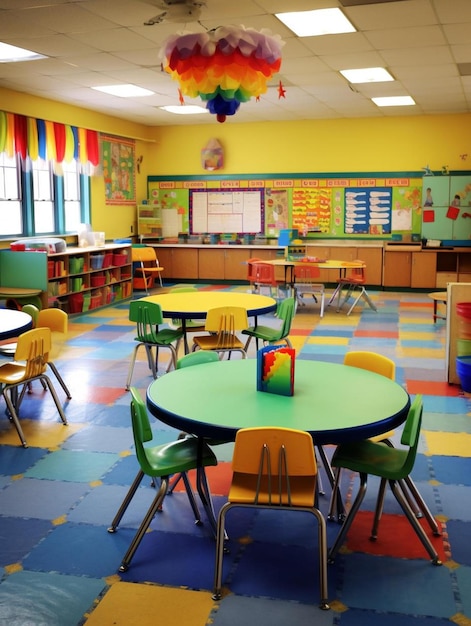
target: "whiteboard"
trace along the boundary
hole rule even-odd
[[[235,191],[217,190],[209,191],[191,190],[190,195],[190,230],[192,234],[209,233],[262,233],[263,197],[262,189],[245,191],[239,190]]]

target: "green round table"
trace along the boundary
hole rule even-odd
[[[405,422],[410,404],[409,395],[399,384],[383,376],[359,368],[326,362],[296,359],[294,377],[294,396],[285,396],[256,391],[256,359],[240,359],[199,365],[173,371],[152,382],[147,391],[147,405],[150,412],[161,421],[180,430],[199,436],[223,440],[234,440],[239,428],[262,426],[281,426],[307,431],[312,435],[316,445],[334,444],[366,438],[383,433]]]

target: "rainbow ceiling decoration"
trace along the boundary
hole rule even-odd
[[[164,68],[179,84],[182,93],[190,97],[201,97],[210,112],[216,115],[219,122],[225,122],[226,116],[235,114],[241,103],[249,101],[253,97],[258,97],[267,91],[267,83],[273,75],[279,71],[281,64],[281,49],[284,43],[279,35],[273,35],[266,29],[259,31],[241,26],[223,26],[207,32],[177,34],[170,37],[163,46]]]
[[[18,153],[24,161],[27,156],[34,161],[39,158],[51,160],[58,162],[76,160],[83,164],[90,162],[94,166],[98,165],[100,159],[99,142],[99,132],[56,122],[41,120],[7,112],[0,111],[0,153],[5,152],[11,157]]]

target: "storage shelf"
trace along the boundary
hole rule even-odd
[[[131,297],[132,293],[132,277],[131,244],[107,244],[101,247],[77,248],[70,248],[62,253],[56,253],[48,255],[48,306],[57,306],[70,314],[77,314],[98,308],[119,300]]]

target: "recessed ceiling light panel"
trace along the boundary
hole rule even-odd
[[[46,56],[37,53],[32,51],[7,44],[0,42],[0,63],[5,63],[27,61],[42,59],[47,58]]]
[[[202,114],[209,113],[208,109],[195,105],[171,105],[167,106],[163,106],[159,108],[168,112],[176,114],[187,115]]]
[[[340,73],[351,83],[360,83],[381,82],[394,81],[393,77],[385,68],[377,67],[372,68],[352,69],[344,70],[340,70]]]
[[[297,35],[301,37],[357,32],[355,28],[339,8],[335,8],[306,11],[281,13],[275,15],[281,21]]]
[[[416,104],[414,100],[409,96],[393,96],[389,97],[376,97],[371,99],[376,105],[380,107],[393,106],[411,106]]]
[[[154,95],[154,92],[131,84],[123,84],[119,85],[99,86],[92,87],[92,89],[106,93],[112,95],[125,98],[132,97],[140,97]]]

